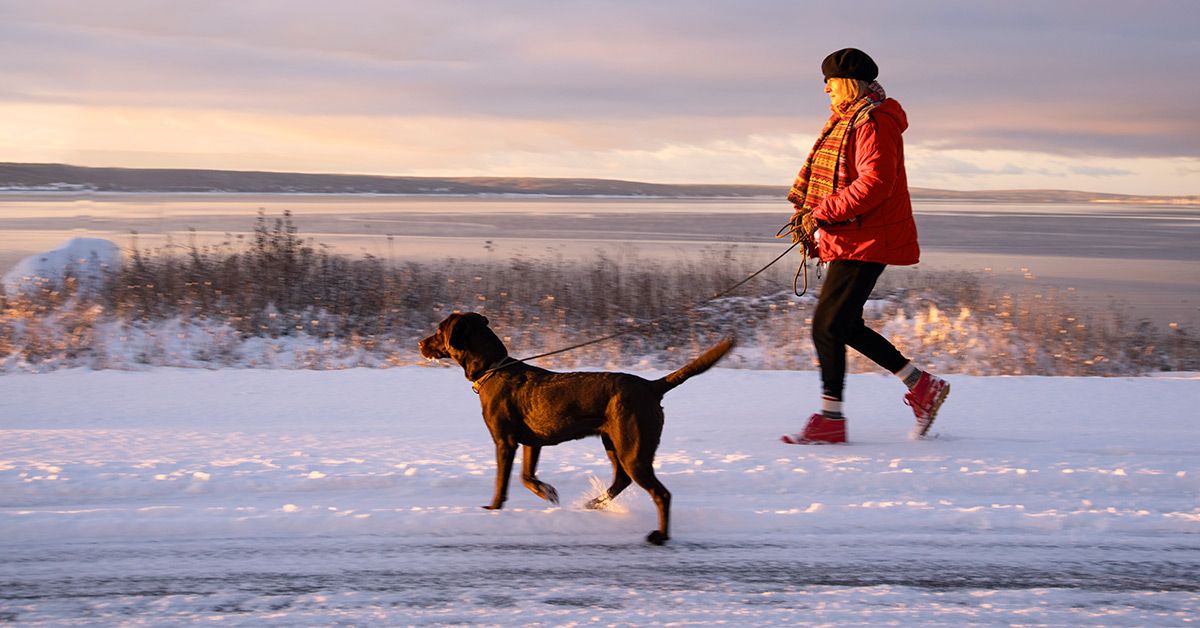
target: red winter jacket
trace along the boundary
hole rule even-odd
[[[906,116],[898,101],[888,98],[871,112],[869,119],[854,130],[852,153],[847,155],[848,185],[824,198],[814,209],[813,214],[821,228],[819,248],[821,261],[844,260],[860,260],[895,265],[910,265],[919,262],[919,252],[916,227],[913,217],[904,163],[902,133],[907,127]]]

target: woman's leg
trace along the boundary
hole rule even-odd
[[[840,260],[831,262],[813,318],[813,338],[820,362],[824,397],[822,414],[814,415],[804,433],[797,436],[785,436],[783,441],[791,443],[845,442],[844,421],[830,421],[829,418],[841,419],[841,403],[845,378],[845,347],[850,346],[903,380],[909,391],[905,396],[905,403],[912,407],[916,421],[915,438],[923,438],[927,434],[950,390],[949,382],[915,368],[887,339],[865,326],[862,316],[863,307],[884,268],[883,264]],[[826,407],[837,407],[835,412],[826,412]],[[822,429],[828,430],[836,436],[824,433]]]
[[[856,263],[835,259],[828,266],[812,321],[812,336],[819,362],[824,396],[831,399],[842,400],[844,385],[846,360],[845,356],[846,344],[844,336],[839,329],[839,321],[848,314],[854,316],[853,287],[858,270]]]
[[[819,358],[824,396],[840,400],[843,394],[846,368],[845,347],[849,345],[893,374],[909,361],[887,340],[866,326],[862,316],[864,306],[885,266],[878,263],[847,260],[836,260],[830,263],[813,318],[813,340]]]

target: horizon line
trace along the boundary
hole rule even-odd
[[[310,171],[255,169],[232,169],[192,167],[90,166],[58,162],[0,162],[0,167],[55,167],[85,170],[110,170],[152,172],[195,172],[237,174],[288,175],[322,177],[350,177],[404,180],[440,180],[466,182],[475,181],[542,181],[614,183],[679,188],[691,187],[764,188],[786,189],[788,184],[736,183],[677,183],[601,177],[571,177],[530,175],[512,176],[482,175],[417,175],[350,172]],[[1200,194],[1187,194],[1175,195],[1118,193],[1062,188],[989,188],[967,189],[938,188],[922,186],[909,186],[910,191],[917,190],[929,192],[962,194],[1015,193],[1055,193],[1082,194],[1103,198],[1172,199],[1191,199],[1200,200]],[[545,195],[529,191],[528,195]],[[421,195],[436,194],[417,192]]]

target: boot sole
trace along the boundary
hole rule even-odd
[[[813,440],[804,439],[796,440],[785,435],[780,438],[781,442],[786,444],[801,445],[843,445],[847,443],[847,441],[835,441]]]
[[[937,396],[931,408],[929,421],[922,430],[919,425],[915,433],[915,437],[922,440],[927,434],[935,421],[938,412],[948,396],[950,389],[950,383],[946,382],[944,386]]]

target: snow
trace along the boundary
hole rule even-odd
[[[505,510],[485,512],[495,472],[494,452],[477,403],[459,369],[412,367],[326,371],[154,369],[139,372],[76,370],[0,376],[0,618],[31,625],[174,624],[219,620],[228,625],[388,624],[393,625],[678,625],[913,624],[1185,625],[1196,621],[1200,601],[1200,432],[1200,374],[1146,378],[949,377],[954,389],[928,441],[908,440],[912,418],[894,377],[852,374],[847,387],[850,445],[818,447],[779,444],[778,435],[798,429],[819,389],[816,373],[713,369],[669,394],[656,472],[673,494],[671,542],[659,549],[641,540],[657,521],[646,492],[632,486],[605,512],[581,507],[608,482],[610,466],[596,438],[544,449],[538,477],[556,486],[563,501],[557,508],[534,497],[514,478]]]
[[[157,625],[218,621],[230,625],[362,624],[621,625],[970,624],[1137,625],[1194,623],[1200,606],[1200,479],[1200,374],[1178,373],[1150,378],[950,377],[954,390],[929,440],[907,439],[912,419],[891,376],[851,375],[846,406],[851,442],[848,446],[798,447],[780,444],[777,435],[797,430],[819,388],[816,373],[715,369],[669,394],[656,472],[673,493],[671,543],[658,549],[641,541],[657,520],[647,494],[633,486],[602,512],[582,508],[607,485],[611,468],[596,438],[545,449],[538,474],[564,498],[560,507],[541,502],[514,479],[505,511],[486,511],[495,471],[494,452],[474,396],[459,370],[418,367],[289,371],[316,359],[313,347],[261,339],[233,346],[234,331],[175,319],[159,330],[113,329],[105,366],[141,365],[153,353],[169,363],[208,367],[221,354],[247,369],[68,370],[0,376],[0,620],[32,625]],[[6,292],[57,284],[70,267],[85,290],[122,259],[116,244],[78,237],[58,249],[28,258],[2,278]],[[387,366],[354,348],[317,355],[326,367]],[[959,323],[950,332],[987,343],[990,337]]]
[[[50,285],[57,287],[69,271],[77,278],[79,289],[85,291],[96,288],[103,279],[106,270],[120,268],[123,261],[119,247],[109,240],[98,238],[77,237],[69,240],[57,248],[24,258],[0,278],[0,283],[9,295]]]

